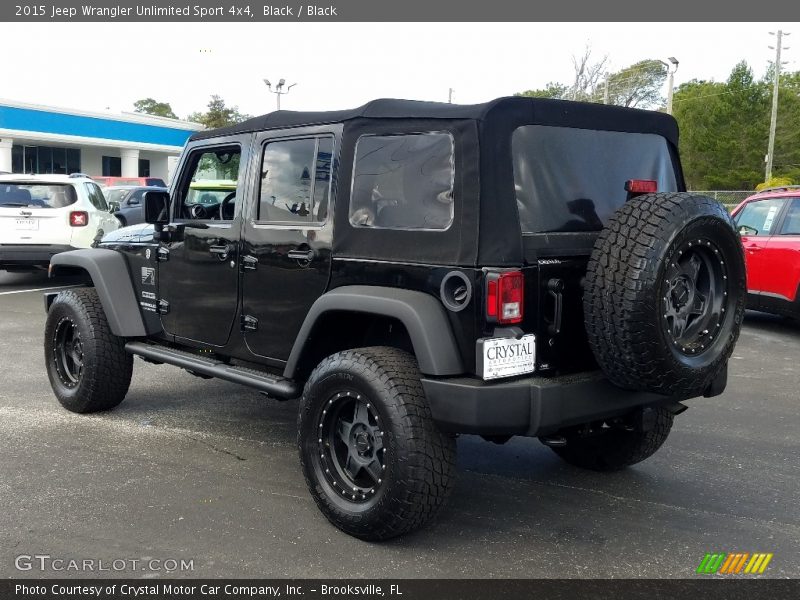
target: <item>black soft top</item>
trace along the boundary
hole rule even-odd
[[[342,125],[342,134],[339,153],[339,173],[352,173],[356,142],[364,135],[392,135],[430,131],[447,131],[453,136],[455,151],[454,195],[458,200],[453,224],[445,231],[433,232],[351,227],[347,210],[334,211],[336,235],[333,246],[334,255],[343,257],[397,260],[426,264],[516,266],[535,257],[523,246],[514,180],[512,142],[513,131],[522,126],[533,125],[660,135],[666,139],[675,167],[680,189],[684,189],[677,152],[678,132],[676,121],[670,116],[662,113],[589,103],[525,97],[507,97],[481,104],[469,105],[390,99],[374,100],[356,109],[325,112],[276,111],[228,127],[195,133],[190,141],[257,132],[313,126]],[[597,232],[580,235],[548,233],[526,236],[525,244],[537,244],[536,253],[549,251],[550,245],[565,243],[582,252],[590,252]],[[345,176],[337,179],[335,197],[350,198],[351,177]]]
[[[521,123],[532,123],[592,129],[654,133],[664,136],[672,145],[677,147],[678,129],[675,120],[670,116],[663,113],[598,104],[539,98],[515,97],[504,97],[480,104],[466,105],[395,99],[379,99],[371,101],[358,108],[338,111],[304,112],[282,110],[255,117],[231,126],[195,133],[189,141],[207,139],[213,137],[283,128],[348,122],[357,119],[426,119],[474,120],[506,126]]]

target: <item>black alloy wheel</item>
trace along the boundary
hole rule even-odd
[[[386,449],[383,442],[384,436],[379,416],[373,404],[364,396],[352,391],[337,392],[328,401],[320,414],[318,445],[325,476],[329,483],[345,497],[356,503],[368,501],[378,490],[383,482],[384,472],[386,468]]]
[[[84,359],[83,342],[78,328],[75,322],[69,317],[63,317],[56,325],[52,343],[53,358],[56,371],[62,383],[69,388],[74,388],[79,384],[83,370]]]
[[[718,248],[711,240],[703,238],[685,242],[673,254],[666,269],[664,285],[663,306],[664,327],[668,337],[677,350],[688,356],[695,356],[707,350],[718,334],[726,316],[726,308],[729,284],[726,266]]]

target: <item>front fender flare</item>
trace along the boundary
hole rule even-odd
[[[293,347],[284,371],[284,377],[295,378],[299,361],[317,320],[326,312],[357,312],[392,317],[403,323],[410,337],[420,370],[423,374],[444,376],[463,374],[464,368],[455,338],[443,306],[437,297],[418,291],[376,286],[355,286],[339,287],[323,295],[315,301],[305,319]]]
[[[131,283],[130,276],[124,256],[118,252],[107,249],[91,248],[65,252],[54,255],[51,260],[51,276],[58,273],[59,267],[69,267],[83,269],[88,273],[98,294],[111,330],[114,335],[121,337],[140,337],[148,334],[140,312],[136,294]]]

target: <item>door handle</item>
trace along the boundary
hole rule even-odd
[[[230,245],[214,245],[209,248],[209,253],[216,255],[221,262],[227,259],[230,251]]]
[[[313,249],[309,249],[305,250],[301,249],[296,249],[288,252],[287,255],[290,259],[305,261],[311,261],[315,257],[315,253]]]

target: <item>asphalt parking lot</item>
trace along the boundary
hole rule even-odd
[[[54,399],[43,367],[42,334],[45,317],[40,288],[70,281],[49,282],[44,275],[0,274],[0,356],[3,362],[0,401],[0,577],[109,576],[165,576],[163,571],[84,573],[17,571],[14,560],[20,555],[45,554],[62,558],[192,560],[193,570],[169,575],[200,577],[514,577],[691,577],[706,552],[774,552],[765,577],[800,577],[800,325],[767,315],[749,314],[730,367],[729,389],[720,397],[690,401],[690,409],[678,417],[669,440],[653,458],[624,472],[605,474],[585,472],[565,464],[535,439],[517,439],[501,447],[468,435],[459,439],[459,480],[450,505],[437,522],[418,533],[380,545],[353,540],[329,525],[308,496],[295,449],[295,402],[279,403],[231,383],[201,380],[173,367],[148,365],[137,359],[128,398],[116,411],[85,417],[65,412]]]

